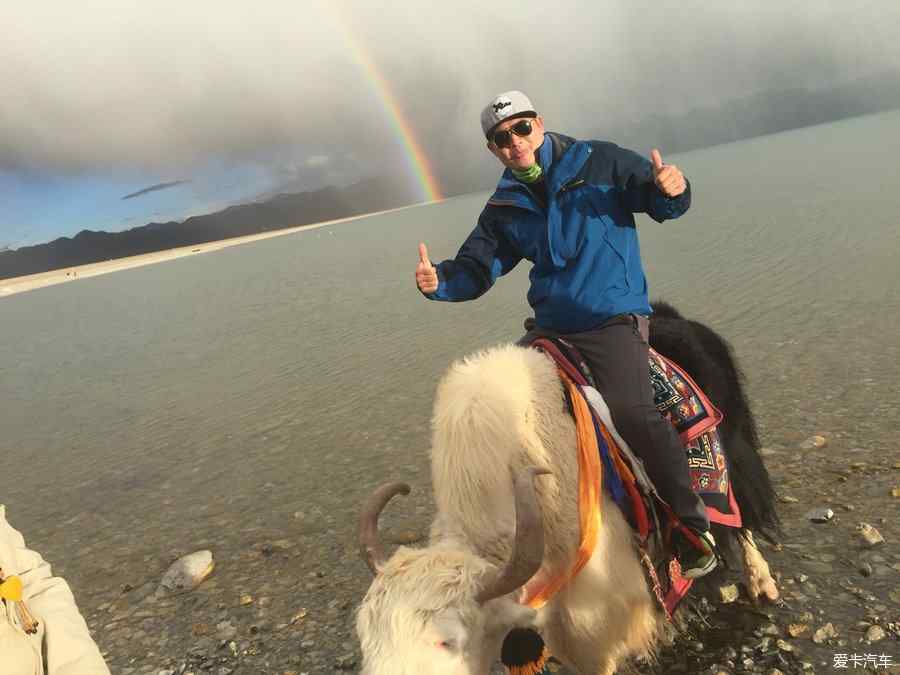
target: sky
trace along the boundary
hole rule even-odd
[[[116,231],[156,221],[177,220],[277,194],[348,184],[381,172],[402,173],[422,188],[422,200],[437,196],[462,175],[485,172],[495,160],[485,151],[478,120],[480,110],[497,92],[518,88],[528,93],[552,129],[580,136],[602,137],[603,130],[646,115],[674,115],[751,93],[795,87],[826,87],[888,69],[900,69],[900,3],[890,0],[832,1],[710,0],[527,3],[519,1],[429,3],[338,0],[236,3],[209,0],[99,1],[0,0],[0,83],[0,248],[41,243],[85,229]],[[436,189],[429,193],[424,176],[432,170]]]

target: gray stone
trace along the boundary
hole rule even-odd
[[[811,639],[817,644],[823,644],[829,639],[836,637],[838,634],[835,628],[830,621],[823,626],[817,630],[816,630]]]
[[[866,632],[865,637],[867,641],[872,642],[878,642],[886,637],[886,633],[884,629],[877,625],[872,625]]]
[[[857,530],[865,542],[870,548],[884,543],[885,540],[878,530],[868,523],[861,522],[857,526]]]
[[[738,587],[734,584],[724,585],[719,588],[720,601],[725,604],[732,603],[738,599],[739,595]]]
[[[189,591],[197,587],[214,570],[214,560],[210,550],[201,550],[182,557],[172,563],[161,579],[160,588],[174,593]]]
[[[335,663],[336,667],[340,670],[352,670],[356,665],[356,658],[354,654],[343,654],[345,655],[338,656]]]
[[[815,435],[809,438],[808,438],[801,443],[800,446],[801,449],[819,449],[824,447],[827,443],[827,439],[822,435]]]
[[[834,513],[832,509],[827,507],[820,507],[822,508],[817,508],[810,511],[806,514],[806,518],[812,522],[817,523],[825,523],[829,521],[834,517]]]
[[[219,640],[231,640],[237,633],[237,628],[229,621],[224,621],[216,624],[216,635]]]

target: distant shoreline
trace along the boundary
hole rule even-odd
[[[28,291],[68,282],[185,257],[193,255],[197,255],[252,242],[351,221],[371,216],[386,214],[417,207],[423,204],[414,204],[400,207],[320,222],[294,226],[255,234],[208,242],[132,256],[113,259],[0,280],[0,298]]]

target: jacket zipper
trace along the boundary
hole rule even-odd
[[[562,186],[559,190],[557,194],[562,194],[562,193],[580,186],[585,183],[585,179],[577,179],[566,184]]]
[[[500,206],[519,206],[540,214],[542,212],[534,208],[531,204],[513,199],[500,200],[491,198],[488,202],[493,205]],[[555,193],[559,195],[565,192],[585,184],[585,179],[577,179],[565,184]],[[548,205],[542,205],[536,194],[528,186],[523,186],[530,196],[532,201],[543,207],[545,212]]]

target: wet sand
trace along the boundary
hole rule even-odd
[[[53,270],[46,272],[0,280],[0,298],[11,295],[58,284],[167,261],[193,255],[197,255],[252,242],[351,221],[362,218],[405,210],[420,205],[411,205],[316,223],[294,226],[252,235],[232,238],[99,262]]]
[[[695,587],[694,609],[673,646],[661,648],[655,664],[636,664],[636,672],[648,675],[687,673],[781,675],[831,672],[845,662],[863,672],[900,673],[900,556],[896,490],[900,468],[897,457],[876,449],[858,447],[841,432],[826,433],[824,447],[810,448],[794,433],[782,431],[763,453],[775,483],[784,530],[774,543],[757,540],[780,586],[782,603],[753,605],[745,596],[740,569],[725,570]],[[89,625],[114,672],[129,675],[224,673],[249,675],[358,672],[361,657],[354,629],[355,610],[371,580],[356,547],[357,504],[347,503],[339,512],[297,511],[289,523],[268,523],[222,534],[222,539],[197,541],[195,548],[214,548],[220,563],[212,576],[191,593],[163,597],[153,594],[168,563],[190,550],[174,550],[139,569],[132,564],[114,564],[77,584],[79,601]],[[423,460],[413,493],[382,517],[382,539],[391,551],[397,543],[423,546],[432,512],[427,465]],[[856,531],[858,522],[867,522],[879,529],[887,543],[868,547]],[[828,506],[836,513],[829,523],[811,523],[809,510]],[[721,602],[719,587],[736,583],[740,596],[731,602]],[[548,672],[573,675],[570,671],[552,663]]]

